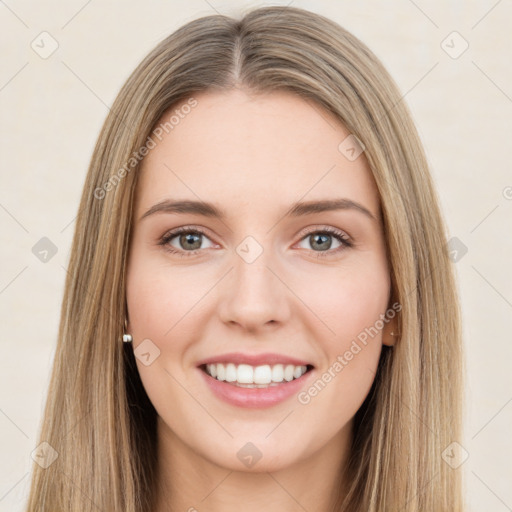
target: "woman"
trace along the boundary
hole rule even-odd
[[[296,8],[268,7],[251,11],[240,20],[214,15],[188,23],[158,45],[135,70],[117,97],[96,144],[81,201],[66,285],[57,350],[41,434],[42,460],[36,463],[27,511],[88,510],[159,511],[170,510],[269,510],[453,512],[462,510],[460,475],[442,454],[460,438],[461,348],[458,302],[438,203],[418,136],[397,87],[374,55],[359,40],[327,18]]]

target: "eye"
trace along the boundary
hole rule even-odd
[[[201,229],[195,228],[185,227],[178,228],[166,233],[158,243],[169,252],[183,257],[196,255],[202,249],[213,247],[212,242]],[[324,229],[309,232],[301,240],[301,242],[309,242],[311,248],[306,248],[316,253],[316,257],[325,257],[330,256],[353,246],[353,243],[345,233],[339,230],[332,228],[322,228]],[[211,244],[206,247],[202,247],[202,242],[207,239]],[[338,246],[331,250],[332,244],[334,238]]]
[[[353,246],[353,244],[348,236],[343,232],[333,228],[324,228],[323,230],[311,231],[300,241],[304,241],[308,242],[313,251],[317,253],[316,257],[323,257],[330,256]],[[331,250],[333,237],[338,245],[338,246]],[[310,249],[307,246],[306,249]]]
[[[204,232],[196,228],[193,229],[185,227],[181,227],[165,234],[160,241],[159,244],[165,247],[166,250],[174,254],[181,256],[195,255],[200,249],[204,249],[206,247],[201,247],[203,239],[209,240]],[[170,243],[176,238],[175,244]],[[214,246],[212,244],[206,248]]]

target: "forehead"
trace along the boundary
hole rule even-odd
[[[255,95],[238,89],[225,92],[204,92],[193,96],[196,105],[186,109],[187,100],[172,107],[159,121],[152,138],[156,145],[144,158],[137,193],[137,212],[167,197],[199,199],[224,205],[226,210],[244,205],[254,208],[268,209],[272,204],[277,208],[301,200],[311,200],[344,196],[362,202],[378,216],[379,206],[378,194],[364,154],[355,159],[349,159],[339,147],[351,134],[333,115],[315,103],[291,93],[281,91]]]

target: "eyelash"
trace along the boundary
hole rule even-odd
[[[206,232],[198,228],[192,228],[184,226],[166,233],[160,240],[158,244],[164,247],[165,250],[175,255],[182,257],[194,256],[203,249],[198,249],[191,251],[185,251],[176,249],[169,245],[169,242],[178,235],[183,233],[192,234],[199,234],[209,238]],[[316,253],[316,257],[323,258],[331,256],[349,248],[353,247],[353,243],[345,233],[333,228],[325,228],[320,230],[312,230],[306,233],[301,239],[301,241],[311,235],[316,234],[327,234],[332,236],[338,240],[342,245],[334,250],[320,251],[311,251]]]

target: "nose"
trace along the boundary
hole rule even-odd
[[[250,332],[256,332],[281,325],[287,321],[290,315],[290,290],[279,276],[279,272],[273,268],[271,258],[266,255],[271,251],[265,251],[254,261],[250,263],[246,261],[235,252],[233,256],[233,268],[226,277],[221,284],[220,301],[218,312],[221,319],[225,324],[234,324]]]

